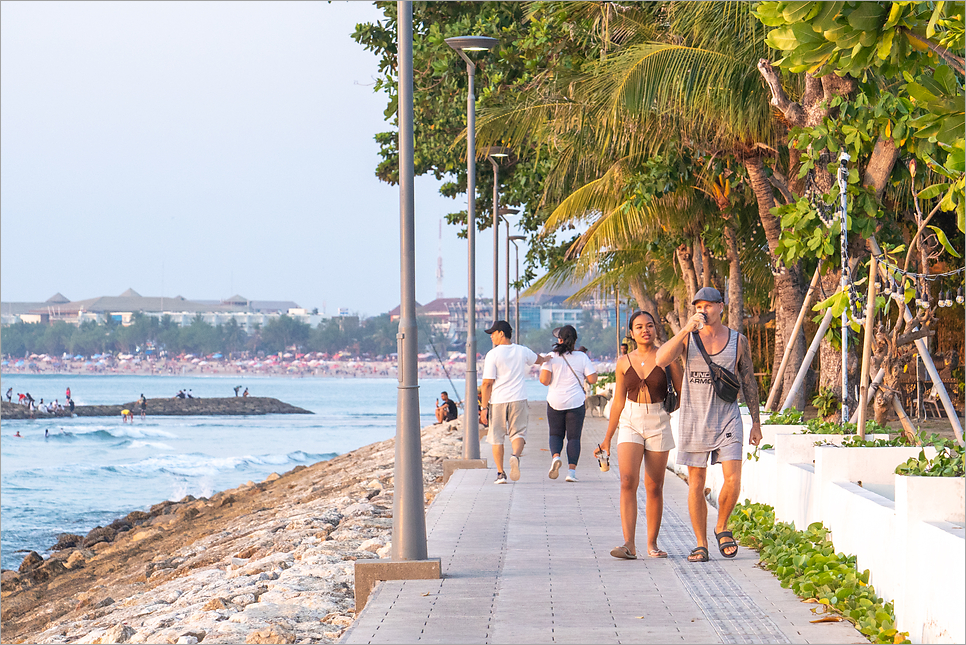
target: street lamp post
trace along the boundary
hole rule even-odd
[[[392,559],[386,560],[356,561],[354,579],[356,611],[361,611],[375,582],[379,580],[422,579],[440,579],[441,563],[439,558],[428,559],[419,411],[417,358],[418,346],[415,299],[414,149],[413,120],[412,2],[399,0],[397,4],[398,20],[398,102],[397,113],[399,133],[400,241],[400,275],[401,293],[399,330],[397,334],[398,352],[397,420],[396,424],[392,537]]]
[[[476,65],[466,54],[467,51],[488,51],[497,45],[497,39],[483,36],[461,36],[446,39],[447,44],[457,52],[466,63],[468,78],[467,113],[467,190],[468,200],[467,219],[468,265],[467,328],[463,459],[480,459],[479,442],[479,416],[477,394],[476,347],[475,256],[475,200],[476,196],[475,163],[475,106],[474,85]]]
[[[515,328],[518,339],[521,338],[520,334],[519,289],[519,248],[517,242],[526,240],[526,237],[521,235],[511,236],[508,235],[508,243],[512,241],[515,251],[516,268],[515,289]],[[506,293],[509,300],[509,288]]]
[[[493,250],[494,263],[493,272],[493,322],[500,320],[499,309],[498,251],[499,247],[499,221],[502,210],[499,205],[499,160],[507,158],[511,151],[504,147],[490,147],[485,150],[493,169],[493,206],[492,210],[493,216],[494,245]]]
[[[505,320],[509,321],[510,315],[510,276],[509,272],[510,268],[509,251],[510,239],[510,223],[508,217],[502,217],[504,215],[511,216],[519,213],[519,209],[505,208],[501,208],[499,212],[506,224],[506,232],[507,238],[506,247],[505,274]]]

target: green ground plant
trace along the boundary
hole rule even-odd
[[[741,544],[759,551],[762,566],[771,571],[778,577],[783,588],[789,588],[805,601],[818,604],[813,613],[830,613],[850,622],[874,643],[909,643],[908,633],[898,631],[895,626],[895,615],[892,603],[885,603],[869,584],[870,570],[859,572],[856,567],[856,557],[836,552],[825,527],[819,522],[813,523],[804,531],[799,531],[791,524],[775,521],[774,509],[768,505],[746,502],[736,507],[730,521],[731,528]]]
[[[817,395],[812,399],[812,404],[817,408],[819,416],[823,418],[827,418],[831,416],[839,406],[839,401],[837,396],[834,391],[829,388],[821,388]]]
[[[803,423],[804,413],[793,408],[789,408],[771,415],[761,423],[763,425],[795,425]]]

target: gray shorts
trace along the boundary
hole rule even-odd
[[[743,446],[741,442],[735,442],[720,447],[712,451],[696,452],[684,452],[680,450],[677,453],[676,462],[678,465],[703,468],[707,468],[709,454],[711,458],[711,465],[726,461],[741,461]]]
[[[490,404],[488,414],[489,425],[487,439],[491,445],[503,445],[506,437],[510,438],[511,442],[517,439],[525,439],[528,422],[528,400],[523,400],[506,403]]]

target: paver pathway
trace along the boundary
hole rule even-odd
[[[659,544],[670,554],[668,559],[617,560],[608,554],[613,547],[623,543],[619,517],[619,488],[615,449],[610,472],[601,473],[591,453],[607,427],[603,419],[586,419],[578,483],[565,483],[566,465],[557,480],[549,480],[545,403],[531,403],[528,444],[521,462],[522,479],[504,486],[494,486],[495,470],[458,470],[431,506],[427,516],[430,556],[440,557],[444,578],[437,580],[379,582],[365,608],[341,641],[347,643],[863,643],[868,641],[848,623],[810,624],[817,617],[790,591],[782,588],[772,574],[756,567],[757,553],[743,547],[735,560],[725,560],[713,547],[711,563],[692,564],[685,559],[695,543],[687,514],[687,484],[669,472],[665,483],[665,508]],[[645,546],[644,494],[641,487],[638,548]],[[492,460],[488,445],[482,444],[480,453]],[[715,522],[715,508],[709,508],[709,527]]]

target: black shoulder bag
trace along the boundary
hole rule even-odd
[[[669,414],[677,410],[680,405],[679,395],[674,386],[670,368],[664,367],[667,383],[667,391],[666,396],[663,402],[663,409]]]
[[[703,344],[697,332],[692,332],[692,337],[695,344],[701,353],[709,367],[714,390],[717,396],[726,402],[731,403],[736,402],[740,387],[740,383],[737,377],[734,373],[712,361]]]

